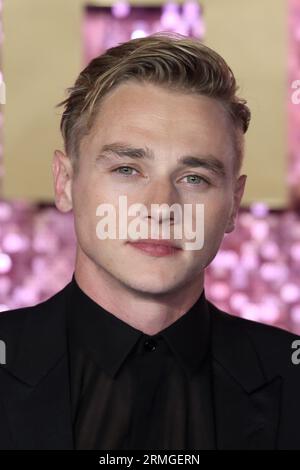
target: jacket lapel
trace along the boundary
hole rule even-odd
[[[275,449],[276,445],[280,407],[281,385],[282,380],[279,376],[267,378],[261,366],[256,352],[246,332],[227,314],[222,313],[210,304],[213,321],[212,332],[212,372],[216,433],[216,443],[217,449]]]
[[[11,362],[5,366],[7,374],[4,383],[3,403],[7,413],[8,424],[14,449],[73,449],[73,444],[69,379],[69,371],[65,322],[66,296],[69,286],[68,284],[64,289],[28,315],[18,346]]]

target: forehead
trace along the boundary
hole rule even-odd
[[[119,86],[104,98],[99,109],[86,143],[94,146],[109,142],[113,139],[126,140],[135,145],[146,145],[160,148],[164,147],[184,150],[190,149],[192,151],[199,150],[219,155],[232,152],[232,125],[225,110],[220,102],[206,96],[185,93],[166,89],[162,87],[148,83],[144,84],[128,82]]]

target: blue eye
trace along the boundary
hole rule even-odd
[[[119,167],[112,171],[118,173],[125,176],[130,176],[132,175],[132,171],[137,171],[133,168],[128,166],[121,166],[123,167]],[[122,171],[125,170],[127,171]]]
[[[194,184],[194,185],[202,183],[208,184],[208,181],[207,181],[202,177],[198,175],[187,175],[187,176],[183,178],[189,178],[192,180],[188,181],[190,184]]]

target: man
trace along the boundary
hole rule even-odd
[[[162,449],[269,449],[300,448],[298,425],[300,418],[300,373],[292,358],[295,336],[280,329],[237,318],[221,311],[206,300],[203,286],[205,269],[216,255],[224,234],[233,231],[247,176],[240,174],[244,150],[244,134],[248,128],[250,113],[245,101],[236,96],[237,87],[232,71],[219,55],[196,40],[176,35],[158,34],[122,44],[97,57],[82,71],[65,100],[61,126],[65,149],[55,151],[53,166],[56,206],[63,212],[73,210],[77,240],[76,264],[71,282],[53,297],[38,305],[4,313],[0,317],[1,338],[7,346],[7,361],[0,369],[0,447],[4,449]],[[181,237],[176,237],[178,227],[184,229]],[[170,236],[163,237],[167,226]],[[101,218],[107,208],[109,216]],[[105,225],[110,225],[109,237]]]

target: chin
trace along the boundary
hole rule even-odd
[[[130,286],[135,292],[147,296],[147,295],[152,296],[160,296],[174,293],[177,289],[177,286],[173,287],[168,287],[162,288],[161,286],[156,288],[152,284],[151,286],[147,286],[143,285],[143,286],[136,285],[134,286]]]
[[[134,279],[128,279],[124,282],[129,288],[141,293],[152,295],[166,294],[174,292],[179,288],[182,283],[180,280],[168,279],[162,280],[158,277],[152,276],[147,279],[142,279],[141,277]]]

